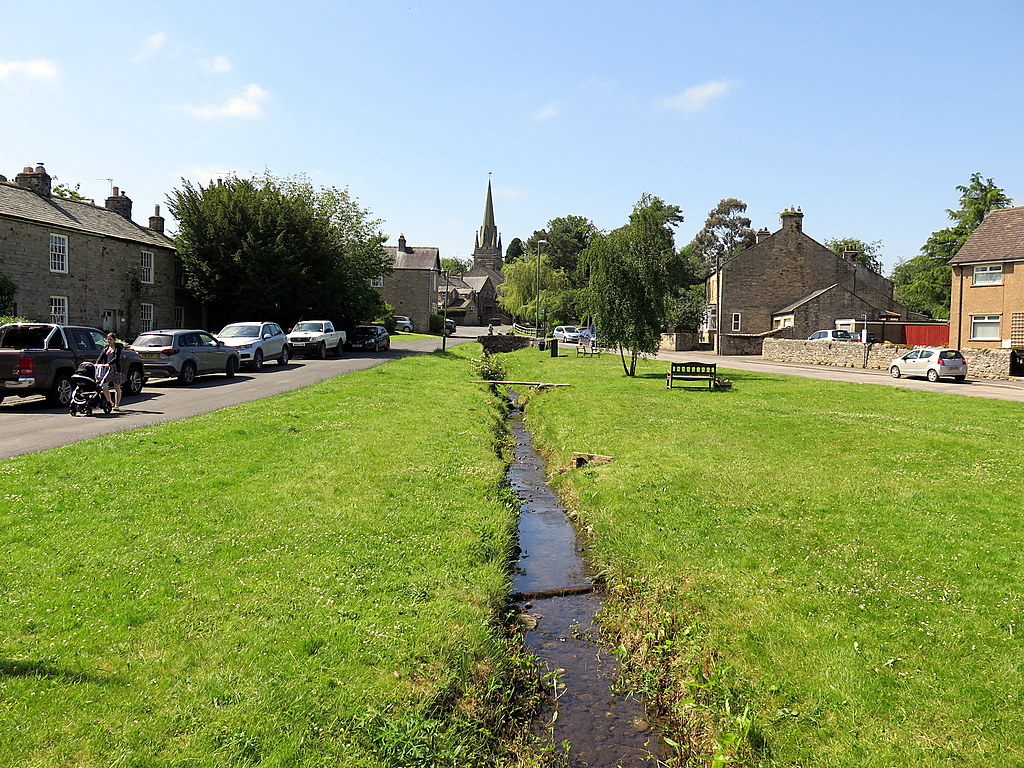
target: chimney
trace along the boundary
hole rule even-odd
[[[43,197],[51,197],[51,178],[45,170],[41,163],[34,169],[29,166],[25,167],[23,171],[16,176],[16,183],[24,188],[28,189]]]
[[[754,244],[758,244],[769,237],[771,234],[766,227],[757,231],[755,235],[756,239]]]
[[[113,187],[111,196],[106,199],[105,204],[105,208],[117,214],[130,221],[132,212],[132,202],[123,191],[119,192],[119,187]]]
[[[783,231],[790,230],[798,232],[802,232],[802,228],[803,212],[798,208],[793,207],[783,211],[780,215],[782,227]]]
[[[853,264],[858,263],[859,250],[856,247],[847,245],[844,249],[843,258],[847,261]]]
[[[165,219],[160,214],[160,206],[156,205],[154,209],[154,215],[149,218],[149,228],[157,232],[162,233],[164,232]]]
[[[406,239],[403,234],[400,234],[398,241],[398,252],[406,252]]]

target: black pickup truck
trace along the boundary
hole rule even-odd
[[[95,361],[106,344],[105,333],[92,327],[60,325],[51,323],[12,323],[0,326],[0,401],[9,396],[44,395],[54,405],[64,406],[70,402],[72,388],[70,377],[82,361]],[[122,354],[121,370],[128,377],[123,389],[126,395],[138,395],[145,381],[144,369],[139,355],[126,347]]]

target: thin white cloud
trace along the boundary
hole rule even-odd
[[[58,76],[58,69],[51,60],[41,60],[0,62],[0,81],[9,81],[19,77],[29,80],[56,80]]]
[[[722,97],[739,85],[738,81],[721,80],[713,81],[691,87],[673,96],[664,98],[658,101],[658,105],[663,109],[688,113],[703,111],[711,102]]]
[[[212,59],[204,60],[200,62],[201,66],[208,72],[212,74],[222,74],[232,71],[232,66],[231,62],[227,57],[218,55]]]
[[[561,104],[558,102],[550,102],[539,110],[533,114],[533,119],[540,122],[552,119],[561,113]]]
[[[255,84],[249,84],[242,95],[229,98],[222,104],[218,106],[209,105],[197,107],[187,105],[182,108],[188,113],[204,119],[213,119],[237,117],[242,118],[254,118],[262,116],[262,103],[268,98],[269,93]]]
[[[134,58],[135,61],[142,61],[150,58],[162,50],[165,46],[168,39],[166,34],[162,32],[158,32],[151,35],[144,40],[140,47],[139,51]]]

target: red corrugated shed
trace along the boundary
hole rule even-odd
[[[918,346],[946,346],[949,342],[949,326],[936,324],[920,325],[903,325],[903,344]]]

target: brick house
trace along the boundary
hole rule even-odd
[[[42,165],[23,169],[12,183],[0,175],[0,271],[17,285],[14,313],[36,321],[53,321],[94,326],[131,340],[140,332],[154,327],[184,325],[189,314],[196,321],[200,313],[178,287],[180,273],[174,242],[164,234],[164,221],[157,207],[146,228],[132,221],[132,200],[116,188],[101,208],[90,201],[73,200],[51,195],[51,178]]]
[[[894,300],[892,282],[855,260],[856,253],[838,255],[803,232],[803,212],[793,209],[781,213],[781,229],[773,234],[764,229],[757,233],[757,242],[722,265],[706,282],[707,307],[700,333],[702,341],[713,344],[718,354],[760,354],[764,337],[805,338],[817,330],[834,328],[838,319],[867,317],[870,323],[907,318],[907,309]]]
[[[952,269],[952,283],[950,317],[950,345],[969,348],[1024,348],[1024,207],[1014,207],[991,211],[949,263]]]
[[[409,247],[403,233],[399,238],[398,245],[385,247],[393,262],[393,273],[380,279],[377,286],[384,301],[393,306],[396,314],[408,316],[414,321],[416,331],[425,332],[429,331],[429,319],[436,311],[439,281],[441,273],[439,251],[438,247]]]

